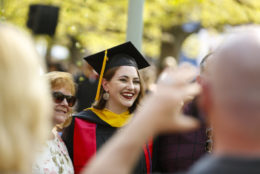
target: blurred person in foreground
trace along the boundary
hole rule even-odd
[[[201,99],[201,105],[205,112],[211,125],[214,129],[214,149],[212,155],[207,155],[194,164],[187,173],[192,174],[256,174],[260,173],[260,128],[259,124],[260,120],[260,82],[259,78],[260,74],[260,37],[258,33],[252,29],[250,30],[231,34],[214,53],[210,61],[209,77],[205,77],[202,84]],[[184,99],[197,92],[196,87],[189,84],[190,78],[188,80],[189,71],[186,67],[186,72],[181,68],[173,72],[172,78],[169,73],[167,78],[161,81],[156,93],[147,98],[143,108],[138,111],[134,120],[124,129],[117,133],[105,147],[100,152],[87,168],[87,173],[129,173],[137,158],[143,144],[148,138],[163,132],[172,132],[181,131],[198,126],[198,122],[192,121],[191,118],[180,116],[180,110],[178,106]],[[116,151],[118,156],[111,156]],[[158,101],[164,105],[157,105]],[[127,142],[125,140],[127,135]]]
[[[51,98],[47,83],[40,75],[40,71],[42,68],[40,61],[41,60],[37,53],[32,41],[29,37],[15,27],[1,23],[0,26],[0,88],[0,142],[0,174],[11,173],[27,174],[31,173],[32,163],[36,149],[41,144],[47,139],[50,126],[51,104]]]
[[[185,171],[195,162],[202,156],[206,153],[211,151],[211,146],[210,148],[211,143],[207,143],[208,139],[207,135],[208,131],[205,119],[205,117],[199,108],[199,95],[194,97],[194,100],[188,101],[184,105],[183,110],[184,114],[189,115],[199,120],[201,124],[199,129],[194,130],[189,132],[181,133],[170,133],[159,135],[156,139],[153,147],[153,172],[174,173],[174,172]],[[208,66],[207,67],[208,60],[212,54],[210,53],[204,57],[200,65],[200,74],[195,78],[199,84],[202,83],[203,78],[202,80],[201,76],[207,76]]]
[[[76,91],[75,86],[72,75],[66,72],[53,71],[46,74],[45,76],[50,83],[52,95],[54,103],[53,122],[53,127],[51,137],[44,145],[38,153],[39,153],[33,166],[33,173],[38,174],[56,173],[65,174],[73,174],[74,172],[73,166],[66,147],[60,136],[58,132],[61,132],[64,128],[70,124],[72,111],[74,104],[75,106],[76,99],[75,95]]]

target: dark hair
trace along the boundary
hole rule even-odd
[[[134,112],[134,111],[137,107],[140,101],[143,96],[143,82],[139,73],[137,69],[136,68],[140,81],[140,92],[138,96],[131,107],[130,106],[129,111],[130,113]],[[100,93],[99,97],[99,100],[93,104],[93,106],[95,109],[99,109],[100,110],[104,109],[106,104],[106,100],[103,99],[104,90],[102,84],[101,87]],[[119,68],[120,67],[115,67],[113,68],[112,68],[106,71],[103,77],[105,79],[108,81],[110,81],[114,75],[115,73]]]
[[[203,57],[200,63],[200,71],[203,72],[204,72],[205,68],[205,65],[207,61],[209,58],[210,57],[213,55],[213,52],[209,52],[206,56]]]

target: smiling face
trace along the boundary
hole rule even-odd
[[[104,78],[103,85],[103,89],[109,93],[109,99],[107,102],[106,107],[111,110],[113,111],[113,109],[119,112],[125,111],[126,110],[133,105],[133,104],[139,95],[140,91],[140,80],[139,76],[135,67],[129,66],[123,66],[119,67],[110,81],[106,81]]]
[[[61,124],[65,122],[65,121],[69,116],[71,112],[71,106],[70,108],[66,99],[65,99],[60,103],[58,103],[54,102],[54,113],[53,117],[54,125]],[[70,90],[69,90],[63,87],[64,88],[57,88],[52,90],[52,92],[60,92],[65,95],[70,95],[71,97],[72,93],[71,94]]]

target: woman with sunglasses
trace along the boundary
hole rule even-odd
[[[124,126],[131,118],[134,111],[137,107],[141,97],[143,88],[138,70],[149,66],[149,64],[137,49],[129,42],[125,43],[109,49],[87,57],[85,59],[95,70],[99,75],[99,82],[97,90],[95,102],[91,108],[88,108],[83,111],[78,113],[73,116],[72,124],[64,130],[62,137],[68,149],[70,156],[73,161],[74,169],[76,174],[80,173],[85,164],[87,164],[89,160],[99,149],[115,132],[119,128]],[[149,173],[151,165],[151,154],[148,146],[144,145],[144,152],[135,168],[134,173]]]
[[[33,173],[41,174],[52,173],[70,174],[74,173],[73,166],[66,147],[60,136],[58,132],[61,132],[63,128],[69,125],[71,120],[70,116],[72,112],[72,108],[76,102],[75,93],[75,86],[71,73],[54,71],[46,74],[46,76],[50,84],[54,103],[54,109],[52,121],[53,125],[52,134],[51,139],[48,140],[40,151],[33,166]]]

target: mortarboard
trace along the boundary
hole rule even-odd
[[[149,64],[140,52],[136,49],[134,45],[129,41],[120,45],[102,51],[84,58],[94,69],[100,76],[99,79],[98,87],[95,100],[96,102],[99,98],[99,95],[101,83],[103,76],[104,72],[112,68],[122,66],[133,66],[137,68],[137,69],[141,69],[150,66]]]

